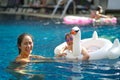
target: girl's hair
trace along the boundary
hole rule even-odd
[[[69,33],[66,33],[65,36],[65,42],[67,38],[67,36],[71,36],[71,37],[73,36]]]
[[[27,33],[24,33],[20,35],[17,39],[17,44],[19,52],[20,55],[21,49],[18,47],[21,46],[21,44],[25,36],[30,36],[33,42],[33,38],[32,35],[31,35]]]

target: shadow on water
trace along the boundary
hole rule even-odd
[[[28,64],[29,63],[25,64],[22,64],[14,62],[11,62],[10,64],[6,69],[7,72],[11,74],[15,77],[15,80],[27,80],[25,79],[32,80],[39,80],[37,79],[42,80],[44,80],[44,75],[42,74],[32,74],[27,72],[31,72],[33,70],[27,70],[26,67]],[[13,80],[13,79],[14,78],[10,79]]]

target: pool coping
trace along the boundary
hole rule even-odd
[[[32,13],[34,12],[30,13],[18,12],[12,12],[0,11],[0,14],[13,14],[22,15],[33,16],[45,18],[56,18],[60,19],[61,14],[60,16],[60,14],[55,14],[57,15],[52,16],[52,14],[44,13],[46,14],[40,13]],[[83,17],[89,17],[89,15],[87,14],[74,14],[76,15],[72,14],[67,14],[65,16],[70,15],[79,16],[83,16],[81,17],[85,16]]]
[[[60,19],[61,14],[60,16],[60,14],[55,14],[57,15],[52,16],[52,14],[48,13],[40,13],[26,12],[12,12],[4,11],[0,11],[0,14],[12,14],[21,15],[32,16],[46,18],[53,18]],[[78,16],[83,16],[81,17],[85,16],[83,17],[89,17],[89,14],[85,14],[81,13],[83,14],[67,14],[63,16],[65,16],[69,15]],[[107,14],[109,14],[113,15],[117,17],[120,17],[120,16],[119,12],[118,14],[114,12],[109,12],[108,10]]]

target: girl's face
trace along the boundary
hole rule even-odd
[[[70,36],[67,36],[66,41],[68,45],[72,45],[73,44],[73,40],[72,36],[68,35]]]
[[[33,46],[33,42],[30,36],[25,36],[22,41],[20,46],[18,47],[21,49],[21,53],[25,53],[30,54],[32,52]]]

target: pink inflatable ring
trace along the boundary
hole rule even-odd
[[[93,24],[102,25],[106,24],[104,25],[108,24],[106,25],[112,24],[116,24],[117,22],[117,18],[116,17],[110,18],[101,18],[96,20],[89,17],[85,17],[75,16],[66,16],[63,18],[63,22],[66,24],[70,24],[81,25],[86,25]]]

